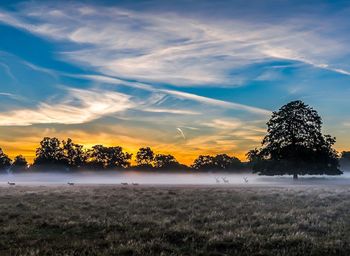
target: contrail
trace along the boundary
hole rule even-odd
[[[183,139],[187,139],[186,138],[181,128],[177,128],[177,129],[183,138]]]

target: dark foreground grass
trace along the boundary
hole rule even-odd
[[[0,255],[275,255],[350,255],[350,188],[340,187],[299,187],[295,188],[229,187],[225,188],[195,187],[151,187],[76,186],[72,187],[0,187]]]

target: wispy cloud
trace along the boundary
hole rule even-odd
[[[142,111],[157,113],[177,114],[180,115],[198,115],[202,113],[194,111],[189,110],[173,109],[155,108],[143,108]]]
[[[47,123],[70,124],[76,124],[88,122],[97,119],[106,115],[121,112],[133,107],[134,106],[129,96],[121,93],[115,92],[95,90],[67,89],[67,96],[55,103],[48,103],[50,102],[41,103],[34,109],[23,109],[15,110],[3,113],[0,114],[0,126],[25,126],[33,124]]]
[[[159,106],[161,98],[151,97],[145,100],[141,97],[138,97],[110,90],[94,89],[80,89],[64,87],[61,86],[63,96],[56,96],[51,99],[52,102],[47,101],[39,102],[37,106],[13,110],[0,113],[0,126],[26,126],[34,124],[80,124],[85,123],[107,116],[124,112],[128,110],[136,110],[142,112],[147,112],[156,114],[187,115],[200,115],[201,113],[197,111],[184,109],[179,107],[175,108],[163,107]],[[6,97],[17,100],[22,99],[22,97],[9,93],[2,92],[0,95]],[[121,116],[120,118],[126,119]]]
[[[178,127],[176,128],[177,130],[180,134],[183,139],[186,139],[186,137],[182,129]]]
[[[0,98],[1,96],[9,98],[13,100],[19,101],[23,99],[23,97],[19,95],[11,93],[4,92],[0,92]]]
[[[234,109],[247,111],[251,113],[259,114],[264,115],[270,115],[272,111],[270,111],[260,108],[249,106],[242,104],[231,102],[220,100],[215,99],[201,96],[195,94],[178,91],[170,90],[161,90],[164,92],[181,98],[188,99],[207,104],[230,109]]]
[[[98,75],[74,75],[74,77],[84,78],[85,79],[112,84],[129,86],[135,88],[153,92],[155,93],[162,94],[170,95],[178,98],[191,100],[196,102],[214,106],[221,108],[232,109],[240,110],[255,114],[264,115],[270,115],[271,111],[264,109],[247,105],[221,100],[216,99],[202,96],[177,90],[157,88],[149,84],[137,82],[133,82],[127,81],[120,79],[106,76]]]
[[[217,118],[208,122],[202,123],[201,125],[218,129],[231,130],[242,129],[251,130],[256,132],[265,133],[266,129],[258,128],[263,124],[265,124],[265,121],[257,121],[259,120],[251,121],[244,121],[237,118]]]
[[[283,24],[274,24],[265,19],[261,25],[258,20],[252,22],[241,17],[235,18],[222,17],[216,21],[206,19],[202,17],[190,17],[175,12],[171,13],[157,13],[136,11],[114,7],[105,7],[93,5],[74,4],[46,5],[35,3],[21,5],[22,11],[18,14],[0,11],[0,21],[55,40],[64,40],[79,44],[80,47],[60,52],[61,58],[93,68],[102,74],[151,82],[169,83],[175,85],[211,85],[240,86],[245,80],[244,76],[238,74],[232,75],[232,70],[256,63],[277,59],[283,59],[301,62],[319,68],[327,69],[341,74],[348,75],[348,71],[334,64],[335,59],[342,56],[348,49],[347,44],[327,36],[327,28],[322,27],[323,30],[312,30],[314,20],[303,18],[285,20]]]
[[[216,133],[228,136],[234,141],[249,141],[257,143],[261,142],[262,138],[266,132],[266,129],[262,127],[264,122],[260,122],[244,121],[236,118],[232,118],[220,119],[217,118],[208,122],[201,123],[202,126],[209,127],[219,131]]]
[[[99,140],[103,143],[120,143],[136,150],[141,144],[156,147],[162,152],[178,152],[182,159],[204,153],[243,153],[259,144],[265,132],[264,125],[272,110],[291,99],[307,97],[306,93],[314,97],[310,102],[315,108],[343,114],[343,109],[347,109],[347,103],[322,105],[325,101],[315,99],[320,95],[328,95],[331,90],[329,84],[338,86],[334,98],[340,94],[345,98],[350,67],[348,61],[350,54],[348,28],[348,10],[323,14],[316,11],[311,15],[302,15],[298,12],[292,13],[287,7],[289,15],[271,15],[270,10],[263,9],[261,13],[259,1],[252,1],[248,16],[232,1],[215,3],[215,10],[202,10],[210,1],[202,5],[189,1],[195,10],[191,12],[177,2],[162,10],[159,6],[170,2],[156,0],[139,5],[118,2],[105,6],[96,0],[94,4],[86,4],[69,1],[60,3],[36,1],[26,1],[13,5],[12,9],[0,9],[0,22],[27,32],[15,34],[44,46],[39,48],[37,62],[26,55],[21,47],[13,43],[13,59],[0,53],[1,60],[0,69],[7,81],[1,87],[0,97],[9,104],[0,106],[0,130],[10,134],[12,130],[23,131],[35,130],[36,136],[30,139],[33,144],[42,135],[76,136],[89,145]],[[217,8],[216,4],[223,8],[227,3],[229,7],[227,12]],[[1,132],[1,141],[6,135],[9,142],[11,136]],[[19,81],[10,81],[11,74]],[[67,87],[58,87],[63,82]],[[232,9],[236,15],[229,15]],[[257,118],[264,121],[253,122]]]
[[[12,80],[17,81],[17,80],[13,74],[11,70],[7,64],[3,63],[0,62],[0,67],[2,67],[6,75],[12,79]]]
[[[14,95],[10,93],[0,92],[0,95],[3,96],[9,97],[13,97]]]

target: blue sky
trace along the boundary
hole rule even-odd
[[[259,146],[268,119],[272,111],[292,100],[301,99],[318,110],[324,121],[324,131],[337,137],[337,150],[349,149],[350,141],[348,134],[350,123],[350,60],[350,35],[349,31],[350,4],[346,1],[155,1],[2,1],[0,5],[0,145],[11,155],[21,153],[30,158],[34,156],[34,149],[42,136],[71,137],[88,146],[98,143],[120,145],[134,153],[139,146],[151,146],[158,152],[174,154],[179,160],[190,163],[197,154],[229,153],[243,157],[247,150]]]

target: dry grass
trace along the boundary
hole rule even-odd
[[[350,255],[350,188],[342,187],[299,187],[295,188],[231,187],[224,188],[206,187],[130,187],[110,186],[32,187],[17,187],[0,187],[0,255],[275,255]]]

